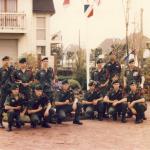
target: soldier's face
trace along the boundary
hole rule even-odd
[[[20,63],[20,67],[21,69],[25,69],[27,65],[26,63]]]
[[[12,90],[12,94],[14,95],[18,95],[19,93],[19,88],[15,88],[17,89]]]
[[[100,63],[98,63],[97,66],[98,68],[102,68],[102,64]]]
[[[3,66],[9,66],[10,61],[9,60],[8,58],[7,60],[5,60],[1,63],[3,63]]]
[[[117,60],[116,59],[116,55],[112,54],[110,56],[110,60],[113,61]]]
[[[136,91],[137,89],[137,85],[135,84],[134,84],[130,85],[131,92],[132,91]]]
[[[48,60],[44,60],[43,62],[42,60],[42,66],[44,67],[48,67]]]
[[[129,62],[129,67],[132,68],[136,65],[135,64],[134,62],[130,63]]]
[[[41,90],[35,90],[35,92],[36,96],[40,97],[42,95],[43,91]]]
[[[63,90],[66,91],[69,89],[69,84],[66,84],[62,85]]]
[[[93,91],[95,90],[95,85],[91,85],[93,86],[89,86],[89,88],[92,92]]]
[[[120,85],[119,83],[114,83],[113,85],[114,89],[118,89]]]
[[[120,78],[116,75],[112,77],[113,82],[114,81],[119,79]]]

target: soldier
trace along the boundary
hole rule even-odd
[[[8,56],[4,56],[6,57],[2,58],[2,68],[0,68],[0,87],[1,91],[0,95],[1,93],[0,98],[0,128],[4,128],[3,123],[2,125],[3,115],[4,105],[7,95],[10,94],[11,81],[11,74],[13,71],[13,67],[10,67],[10,58]]]
[[[26,58],[21,58],[19,61],[19,67],[18,71],[17,69],[13,72],[12,76],[12,80],[16,83],[18,83],[20,85],[19,89],[20,87],[20,92],[24,95],[26,102],[30,100],[29,99],[31,95],[31,90],[30,86],[33,80],[33,75],[32,71],[27,68],[27,62]]]
[[[145,112],[147,108],[146,107],[146,103],[145,99],[140,92],[139,90],[138,92],[137,83],[135,81],[131,81],[130,84],[130,88],[131,90],[127,97],[128,105],[129,110],[133,113],[132,114],[136,116],[135,124],[136,123],[142,123],[144,118],[144,112]]]
[[[8,119],[8,131],[12,131],[12,126],[14,125],[14,121],[16,121],[16,127],[19,128],[21,127],[20,112],[21,112],[22,104],[22,97],[19,92],[19,86],[15,84],[13,84],[11,88],[11,94],[7,96],[6,100],[4,106],[5,104],[5,110],[7,111]]]
[[[67,80],[63,80],[65,81],[62,81],[62,87],[57,93],[55,100],[56,111],[57,119],[57,123],[60,124],[61,124],[64,119],[66,118],[66,114],[69,113],[71,113],[73,111],[75,112],[75,116],[73,122],[75,124],[82,125],[82,122],[80,122],[80,117],[81,107],[82,107],[80,103],[76,100],[74,98],[74,93],[70,90],[68,81]]]
[[[48,58],[46,57],[42,59],[41,62],[41,69],[38,71],[37,72],[35,78],[41,85],[43,89],[43,91],[49,98],[50,99],[52,100],[53,99],[52,90],[52,82],[54,82],[54,72],[52,68],[50,67],[48,67]]]
[[[120,89],[120,84],[118,80],[116,80],[112,83],[113,85],[113,89],[110,90],[106,96],[105,95],[104,101],[109,104],[109,107],[108,112],[111,116],[112,115],[114,121],[116,121],[118,116],[118,114],[120,114],[121,112],[122,116],[121,121],[122,123],[126,123],[126,119],[127,105],[127,99],[125,98],[123,98],[123,92],[121,88]]]
[[[96,85],[95,81],[90,81],[89,85],[89,89],[85,94],[83,102],[82,101],[86,115],[87,118],[92,118],[90,119],[94,118],[94,111],[97,111],[98,113],[98,120],[101,121],[103,120],[103,117],[104,105],[102,101],[103,100],[103,96],[99,93],[97,92],[95,87]]]
[[[46,128],[50,128],[51,126],[49,124],[49,120],[51,108],[51,100],[43,93],[43,89],[41,85],[37,84],[35,87],[34,92],[28,104],[29,104],[28,107],[28,113],[31,120],[31,126],[32,128],[36,128],[39,123],[40,125],[41,123],[42,127]]]
[[[116,60],[116,55],[114,51],[112,51],[109,53],[110,57],[110,61],[109,62],[105,64],[104,68],[107,69],[108,72],[110,76],[110,81],[112,79],[112,75],[114,74],[118,74],[120,77],[121,71],[121,67],[120,63]]]
[[[91,76],[91,80],[96,81],[98,83],[98,87],[101,92],[101,93],[103,96],[104,97],[106,95],[108,86],[109,78],[109,74],[107,70],[102,67],[103,60],[101,59],[100,58],[97,62],[97,69],[96,70],[92,72]]]
[[[138,86],[139,87],[143,88],[145,80],[145,79],[141,72],[140,68],[135,66],[135,62],[134,59],[130,59],[132,60],[129,60],[128,67],[125,71],[124,76],[124,86],[126,90],[127,93],[131,92],[130,91],[130,82],[134,80],[134,82],[135,80]]]

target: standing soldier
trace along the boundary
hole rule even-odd
[[[103,119],[104,105],[102,101],[103,100],[103,96],[98,92],[97,92],[95,87],[96,85],[95,81],[91,81],[89,84],[89,89],[85,94],[84,99],[82,103],[83,103],[83,105],[86,115],[86,117],[91,119],[94,118],[94,111],[97,111],[98,113],[98,120],[100,121],[104,120]]]
[[[7,111],[8,119],[8,131],[12,131],[12,126],[14,125],[14,121],[16,121],[15,124],[16,122],[16,127],[19,128],[21,127],[20,114],[22,106],[22,97],[19,92],[19,86],[15,84],[13,86],[12,84],[11,90],[11,94],[7,96],[6,100],[4,106],[5,104],[5,110]]]
[[[66,114],[68,113],[72,113],[70,112],[75,111],[75,117],[73,121],[74,124],[82,125],[82,122],[80,122],[80,118],[81,106],[82,108],[81,104],[78,103],[78,101],[76,101],[74,97],[74,92],[73,94],[71,90],[70,92],[69,84],[67,80],[64,80],[62,83],[62,88],[57,93],[55,101],[56,111],[57,119],[57,123],[60,124],[61,124],[64,119],[66,118]]]
[[[132,80],[133,82],[133,80],[137,83],[138,87],[144,88],[143,87],[145,79],[141,72],[140,68],[135,66],[135,62],[134,59],[130,59],[132,60],[129,60],[128,68],[125,70],[124,77],[124,86],[126,90],[127,93],[131,92],[130,91],[130,84]]]
[[[109,74],[107,70],[102,67],[103,60],[101,59],[100,58],[97,62],[97,69],[96,70],[92,72],[91,76],[91,80],[96,81],[98,85],[98,87],[100,91],[104,98],[105,94],[106,96],[108,86],[109,78]]]
[[[112,115],[114,121],[116,121],[119,114],[121,113],[122,115],[121,121],[122,123],[126,123],[126,119],[127,105],[127,99],[125,98],[123,98],[123,92],[121,88],[120,90],[120,84],[118,80],[116,80],[112,83],[113,85],[113,89],[110,89],[110,90],[106,96],[105,95],[104,101],[109,104],[109,107],[108,112],[111,116]]]
[[[114,74],[118,74],[120,78],[121,72],[121,67],[120,63],[116,60],[116,55],[114,51],[111,51],[109,55],[110,55],[110,61],[109,62],[105,64],[104,68],[107,69],[108,72],[110,76],[109,82],[110,80],[110,83]]]
[[[131,90],[127,97],[128,105],[128,107],[132,113],[132,114],[136,116],[135,124],[136,123],[142,123],[144,118],[144,113],[146,110],[146,104],[145,99],[142,95],[140,91],[138,91],[136,82],[135,81],[131,81],[130,84],[130,88]]]
[[[42,86],[38,84],[38,85],[35,86],[34,92],[28,104],[28,113],[31,120],[31,126],[32,128],[36,128],[39,123],[40,123],[42,127],[46,128],[50,128],[51,126],[49,124],[50,115],[51,103],[50,99],[46,96],[43,92]]]
[[[16,83],[18,83],[20,85],[19,89],[20,87],[20,92],[24,95],[26,102],[28,101],[31,95],[31,90],[30,86],[33,80],[33,74],[31,70],[27,68],[27,62],[26,58],[21,58],[19,61],[19,69],[17,69],[13,72],[12,76],[12,80]]]
[[[43,89],[43,92],[47,95],[50,100],[54,99],[53,98],[52,91],[52,82],[54,82],[54,72],[52,68],[50,67],[48,67],[48,58],[46,57],[42,59],[41,62],[41,69],[38,71],[37,72],[35,78],[41,85]]]
[[[9,63],[10,58],[8,56],[4,56],[6,57],[2,58],[2,68],[0,68],[0,91],[1,89],[0,96],[0,128],[4,128],[2,121],[3,119],[3,115],[4,105],[7,95],[10,94],[11,80],[11,74],[13,71],[13,67],[10,67],[9,65],[10,61]]]

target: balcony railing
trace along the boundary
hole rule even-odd
[[[0,33],[4,32],[5,33],[9,32],[12,33],[10,32],[15,33],[23,33],[25,32],[25,28],[26,16],[24,13],[0,13]]]

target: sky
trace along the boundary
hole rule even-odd
[[[55,15],[52,16],[51,21],[51,27],[52,33],[56,32],[61,31],[63,37],[63,41],[64,47],[66,47],[70,44],[78,44],[79,42],[79,30],[80,32],[80,38],[81,42],[80,42],[82,47],[95,48],[104,40],[107,38],[121,38],[121,39],[125,37],[125,24],[124,11],[123,7],[122,0],[101,0],[99,7],[96,7],[94,11],[94,16],[90,18],[86,17],[83,11],[83,6],[86,0],[70,0],[71,2],[70,6],[65,7],[62,5],[63,1],[64,0],[53,0],[54,2],[55,7],[56,11]],[[149,6],[150,8],[150,0],[130,0],[130,17],[129,32],[132,33],[134,32],[134,26],[136,32],[140,30],[140,9],[142,8],[144,9],[143,18],[143,27],[144,35],[149,36],[150,38],[150,16],[149,18],[150,11]],[[133,23],[136,22],[136,25]]]

